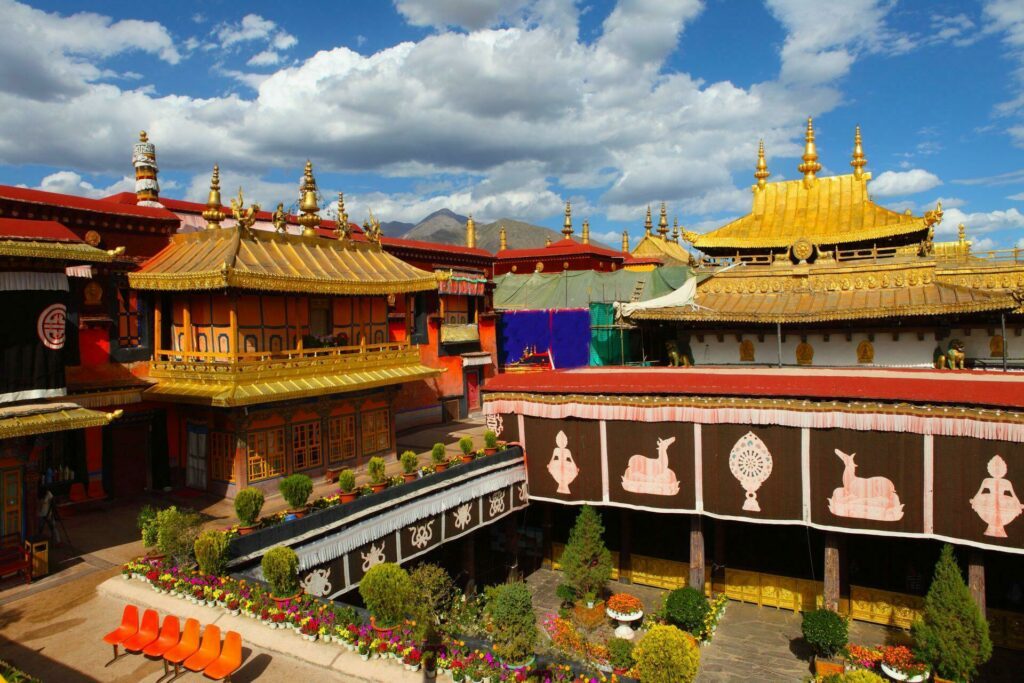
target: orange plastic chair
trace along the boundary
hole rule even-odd
[[[200,623],[195,619],[190,618],[186,621],[182,637],[179,642],[163,654],[164,666],[164,675],[167,675],[167,664],[173,664],[174,668],[175,678],[178,674],[178,668],[181,663],[192,655],[199,649],[200,639]]]
[[[134,652],[138,652],[157,639],[160,625],[159,616],[155,610],[151,609],[147,609],[144,613],[142,618],[141,625],[137,633],[126,640],[122,644],[126,651]]]
[[[212,663],[207,666],[203,672],[205,676],[215,680],[225,680],[230,683],[231,676],[242,664],[242,643],[240,634],[233,631],[228,631],[225,636],[223,648],[219,657]]]
[[[122,643],[136,634],[139,628],[139,619],[138,608],[133,605],[126,605],[123,611],[121,625],[116,629],[110,632],[103,637],[104,642],[112,645],[114,657],[104,666],[108,666],[118,658],[118,645]]]
[[[143,654],[151,656],[160,657],[168,650],[179,642],[179,621],[177,617],[169,615],[164,618],[159,637],[143,649]]]
[[[202,644],[200,648],[197,652],[183,662],[185,668],[194,672],[200,672],[213,662],[219,657],[221,650],[221,643],[219,626],[211,625],[207,625],[203,634]]]

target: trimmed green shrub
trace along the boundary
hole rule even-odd
[[[264,578],[270,585],[274,596],[280,598],[291,597],[298,593],[299,586],[298,575],[298,559],[296,553],[288,546],[276,546],[268,551],[262,558],[261,567]]]
[[[312,480],[308,475],[302,474],[293,474],[282,479],[279,485],[280,492],[292,510],[299,509],[305,506],[313,489],[313,484]]]
[[[418,459],[416,453],[411,450],[405,450],[400,457],[400,461],[404,474],[411,474],[415,472],[418,466]]]
[[[992,646],[988,623],[973,599],[954,556],[952,546],[945,543],[936,566],[934,576],[926,597],[923,618],[912,625],[912,634],[915,642],[914,653],[919,660],[930,663],[938,676],[960,682],[975,678],[979,666],[991,658]]]
[[[604,529],[598,512],[592,506],[584,505],[578,515],[560,560],[567,584],[572,587],[578,598],[591,593],[599,597],[604,591],[607,583],[611,576],[611,556],[603,541]]]
[[[377,485],[382,483],[385,481],[386,471],[386,464],[383,458],[379,456],[373,456],[368,462],[367,468],[372,484]]]
[[[201,533],[194,543],[195,556],[201,572],[208,575],[220,576],[224,574],[226,568],[228,543],[226,534],[221,531],[208,530]]]
[[[238,518],[242,526],[253,526],[258,519],[264,503],[264,493],[259,489],[251,487],[247,487],[238,492],[234,502],[234,507]]]
[[[671,591],[665,599],[665,617],[672,624],[697,636],[703,628],[704,620],[710,609],[708,601],[704,594],[692,587],[688,586]]]
[[[458,442],[458,446],[464,455],[468,456],[472,454],[474,450],[473,445],[473,441],[472,437],[468,436],[461,437]]]
[[[440,464],[446,461],[446,446],[442,443],[435,443],[432,448],[431,453],[431,459],[434,464]]]
[[[394,563],[384,562],[371,567],[362,578],[359,585],[359,592],[368,610],[375,618],[378,627],[394,627],[399,625],[407,615],[415,594],[413,584],[406,570]]]
[[[831,658],[846,646],[848,641],[848,623],[842,616],[828,609],[818,609],[804,613],[801,627],[804,638],[819,657]]]
[[[157,528],[157,546],[161,552],[173,560],[176,564],[188,566],[193,562],[194,545],[200,533],[202,525],[202,517],[196,512],[192,510],[179,510],[174,505],[158,512],[154,523]]]
[[[635,662],[633,655],[634,646],[631,641],[616,637],[612,637],[607,642],[607,646],[609,653],[609,661],[614,668],[627,670],[632,668]]]
[[[498,442],[498,438],[496,433],[492,430],[486,430],[484,434],[484,439],[485,447],[489,449],[497,448]]]
[[[485,612],[490,624],[494,651],[507,664],[516,665],[525,663],[533,656],[537,638],[536,616],[533,609],[532,597],[528,587],[523,581],[514,581],[487,588]]]
[[[350,493],[355,489],[356,483],[355,475],[352,469],[346,468],[339,473],[338,478],[339,489],[343,492]]]
[[[446,570],[437,564],[427,563],[421,563],[412,569],[409,573],[415,596],[413,601],[416,607],[415,612],[417,621],[428,620],[432,623],[438,625],[447,620],[449,614],[458,593],[455,583]]]
[[[556,595],[563,603],[574,603],[578,597],[574,588],[566,584],[561,584],[556,589]]]
[[[693,683],[699,670],[700,652],[693,637],[671,625],[655,625],[640,640],[634,648],[633,653],[639,678],[644,683]]]
[[[158,536],[158,528],[155,523],[157,516],[157,509],[150,505],[146,505],[141,508],[137,517],[137,528],[141,533],[141,537],[144,547],[149,548],[153,547],[157,544]]]

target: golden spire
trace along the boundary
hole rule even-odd
[[[570,201],[566,200],[565,215],[562,232],[566,239],[570,239],[573,232],[571,214],[571,206]]]
[[[158,171],[156,160],[155,145],[149,141],[146,131],[140,131],[138,142],[133,145],[133,165],[135,169],[136,181],[135,185],[136,203],[144,206],[163,207],[159,202],[159,186],[157,177]]]
[[[650,236],[652,229],[652,222],[650,205],[647,206],[645,221],[644,225],[645,229],[646,235]]]
[[[766,184],[766,179],[771,175],[767,166],[763,138],[759,142],[758,159],[754,176],[757,180],[757,187],[763,190]]]
[[[581,240],[583,244],[589,244],[590,240],[590,235],[589,220],[585,218],[582,225]]]
[[[863,150],[861,132],[858,124],[855,129],[855,143],[851,162],[850,163],[854,170],[854,175],[857,180],[863,178],[863,168],[867,163]]]
[[[502,225],[499,231],[499,251],[503,251],[508,248],[507,243],[507,236],[505,227]]]
[[[815,175],[822,167],[818,160],[818,155],[816,151],[814,130],[812,117],[808,117],[805,139],[805,149],[802,158],[803,162],[798,166],[798,170],[804,174],[805,183],[812,183],[815,179]]]
[[[960,223],[958,226],[958,239],[961,244],[966,241],[966,229],[964,223]]]
[[[472,217],[472,213],[468,215],[466,223],[466,246],[470,248],[476,248],[476,238],[475,223]]]
[[[309,237],[316,236],[316,227],[320,224],[321,219],[318,213],[319,209],[317,202],[317,187],[313,174],[311,161],[307,160],[304,171],[302,194],[299,208],[302,213],[298,218],[298,222],[303,228],[303,236]]]
[[[678,218],[674,217],[673,221],[672,240],[673,242],[678,244],[679,236],[679,231]]]
[[[337,206],[337,224],[335,232],[338,239],[347,239],[351,233],[351,229],[349,221],[349,217],[345,208],[343,192],[339,192]]]
[[[552,241],[550,236],[546,236],[545,242],[545,246],[551,246]]]
[[[629,235],[628,230],[624,229],[622,235],[622,251],[625,253],[629,253],[629,246],[630,248],[629,239]]]
[[[658,232],[664,242],[668,240],[668,227],[667,210],[665,202],[661,202],[658,230]]]
[[[226,216],[222,208],[219,179],[219,166],[214,164],[211,179],[210,190],[206,207],[207,207],[202,213],[203,218],[207,221],[207,229],[213,229],[220,228],[220,222],[224,220]]]

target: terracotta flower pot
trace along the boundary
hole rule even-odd
[[[486,448],[484,449],[485,455],[489,455],[488,456],[496,454],[498,450],[497,446],[493,448]]]
[[[308,512],[308,507],[303,507],[303,508],[292,510],[287,510],[287,514],[293,515],[299,519],[303,518]]]
[[[300,597],[302,593],[301,588],[300,591],[293,595],[292,596],[280,598],[276,596],[270,595],[271,599],[276,603],[278,609],[284,609],[284,605]]]
[[[381,639],[388,639],[397,626],[379,626],[376,622],[375,617],[371,616],[370,623],[374,632],[376,632]]]
[[[411,473],[403,473],[403,479],[405,483],[410,483],[418,478],[416,471]]]
[[[387,486],[387,482],[383,482],[378,484],[371,484],[371,489],[373,493],[378,493],[384,490]]]
[[[338,493],[341,503],[348,503],[352,501],[357,497],[357,493],[355,491],[347,492],[342,491]]]
[[[442,472],[446,470],[447,468],[447,463],[439,463],[434,465],[435,469],[435,472]]]
[[[464,454],[460,456],[463,463],[469,463],[473,461],[474,457],[473,453],[468,455]]]
[[[238,530],[239,535],[247,535],[253,533],[258,527],[258,525],[253,525],[249,526],[241,526],[237,527],[237,532]]]
[[[833,674],[842,674],[846,671],[842,661],[824,658],[816,655],[814,659],[815,675],[822,676]]]

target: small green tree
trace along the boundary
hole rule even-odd
[[[157,546],[161,552],[173,560],[176,564],[188,566],[192,563],[195,543],[200,533],[202,525],[202,517],[196,512],[192,510],[179,510],[174,505],[157,512],[155,524],[157,528]]]
[[[925,602],[923,619],[912,624],[912,633],[915,643],[914,653],[919,659],[932,665],[939,676],[957,681],[966,681],[976,675],[978,668],[992,656],[992,646],[988,624],[971,595],[955,559],[952,545],[946,544],[942,549]]]
[[[458,440],[458,445],[460,449],[465,456],[469,456],[473,451],[473,441],[472,437],[468,436],[463,436]]]
[[[370,478],[373,485],[379,485],[385,481],[386,471],[386,464],[383,458],[379,456],[373,456],[368,462],[367,467]]]
[[[293,474],[281,480],[279,486],[281,494],[289,505],[291,509],[296,510],[305,507],[309,497],[313,489],[313,484],[312,480],[308,475],[302,474]]]
[[[431,452],[431,456],[432,462],[436,465],[445,462],[446,458],[446,446],[442,443],[438,442],[433,445]]]
[[[604,528],[598,513],[592,506],[584,505],[581,509],[563,552],[560,562],[568,585],[575,591],[577,598],[582,598],[588,595],[599,597],[603,592],[611,576],[611,556],[603,541]]]
[[[802,633],[806,642],[810,645],[817,655],[823,658],[831,658],[848,644],[848,622],[836,612],[822,608],[804,613],[801,626]]]
[[[236,513],[241,525],[246,527],[254,525],[259,516],[264,504],[264,493],[258,488],[248,487],[241,490],[237,495],[234,502],[234,506]]]
[[[261,560],[261,567],[264,578],[271,586],[273,596],[280,598],[290,597],[296,594],[299,588],[298,573],[298,559],[296,553],[288,546],[276,546],[268,551]]]
[[[219,576],[223,574],[226,567],[228,542],[224,532],[215,530],[208,530],[201,533],[195,542],[194,547],[195,555],[201,572],[207,575]]]
[[[447,620],[458,591],[453,580],[446,570],[437,564],[427,563],[421,563],[408,572],[415,592],[414,602],[417,621],[426,618],[438,626]]]
[[[693,683],[699,670],[700,653],[695,641],[691,636],[671,625],[657,625],[652,627],[635,646],[633,653],[639,678],[644,683]]]
[[[157,514],[157,509],[149,505],[145,505],[141,508],[137,518],[137,527],[141,533],[141,536],[144,547],[149,548],[153,547],[157,544],[158,534],[158,528],[156,524]]]
[[[484,437],[485,447],[489,449],[496,449],[498,445],[498,438],[496,433],[492,430],[485,430]]]
[[[536,616],[533,610],[532,597],[526,584],[520,580],[486,588],[486,597],[485,613],[491,625],[494,650],[507,665],[518,665],[526,663],[533,656],[537,637]]]
[[[339,487],[342,492],[351,493],[355,488],[356,482],[355,475],[352,469],[346,468],[339,473],[338,480]]]
[[[395,563],[384,562],[371,567],[362,578],[359,585],[359,592],[367,608],[375,618],[378,627],[397,627],[413,608],[414,588],[407,571]]]
[[[411,474],[415,472],[418,466],[418,459],[416,453],[411,450],[405,450],[400,457],[400,461],[404,474]]]

